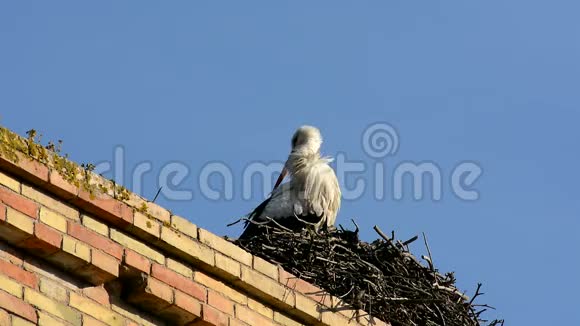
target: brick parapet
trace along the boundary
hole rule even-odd
[[[353,309],[337,298],[326,294],[321,289],[294,276],[279,267],[249,253],[234,244],[131,192],[116,193],[118,188],[110,181],[89,171],[83,171],[93,187],[104,191],[94,192],[74,182],[66,181],[51,159],[41,162],[15,150],[14,157],[0,156],[0,297],[0,320],[10,320],[13,325],[31,323],[50,325],[54,321],[76,325],[296,325],[387,325],[381,321]]]

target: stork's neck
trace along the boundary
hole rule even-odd
[[[291,152],[286,163],[286,167],[288,170],[290,175],[294,176],[306,168],[313,164],[315,164],[320,160],[321,156],[319,151],[297,150],[293,150],[295,151]]]

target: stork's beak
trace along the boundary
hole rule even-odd
[[[284,167],[274,186],[273,190],[276,189],[283,180],[287,174],[288,172],[288,170]]]

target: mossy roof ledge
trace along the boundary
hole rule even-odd
[[[46,165],[52,170],[58,172],[61,178],[73,186],[81,188],[87,191],[92,199],[96,198],[100,194],[107,194],[130,205],[131,196],[134,196],[141,201],[141,205],[134,209],[151,218],[155,218],[149,213],[148,200],[136,194],[132,193],[122,185],[118,184],[114,181],[106,178],[93,172],[95,165],[91,163],[83,163],[79,165],[68,158],[68,154],[62,154],[62,141],[58,140],[56,144],[51,140],[45,145],[42,144],[42,135],[34,129],[27,131],[27,137],[23,137],[3,126],[0,126],[0,156],[5,158],[14,163],[18,163],[22,156],[39,162]]]

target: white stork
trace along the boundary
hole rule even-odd
[[[307,223],[313,225],[316,231],[322,227],[329,227],[334,225],[341,201],[341,192],[335,172],[329,165],[332,159],[320,156],[320,147],[322,143],[322,138],[319,130],[311,126],[302,126],[295,131],[291,143],[292,148],[288,158],[269,198],[264,201],[247,216],[250,222],[246,221],[246,227],[239,239],[247,239],[259,233],[258,225],[269,223],[273,220],[278,224],[296,231],[304,227]],[[290,174],[291,180],[278,187],[286,174]]]

